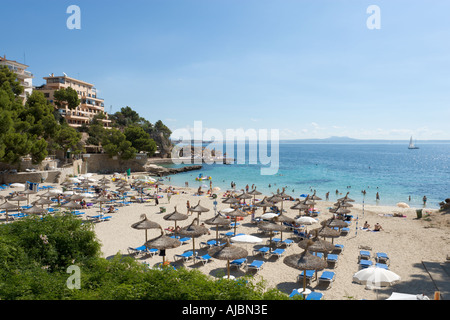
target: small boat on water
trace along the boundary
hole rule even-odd
[[[413,141],[412,137],[411,135],[410,142],[408,148],[409,149],[419,149],[419,147],[415,146],[414,142]]]

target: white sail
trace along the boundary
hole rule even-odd
[[[411,135],[410,140],[409,147],[407,148],[412,149],[420,149],[414,145],[413,140]]]

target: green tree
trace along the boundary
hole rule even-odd
[[[143,128],[138,126],[127,126],[124,132],[127,140],[131,142],[132,145],[138,152],[141,151],[147,152],[149,155],[153,155],[157,148],[156,144],[153,139],[151,139],[149,133],[145,132]]]
[[[132,145],[132,144],[120,130],[113,128],[107,130],[102,138],[101,142],[103,149],[110,157],[117,156],[122,160],[128,160],[134,158],[137,151]]]
[[[57,137],[57,134],[61,135],[60,131],[61,126],[54,116],[54,108],[45,98],[43,93],[35,90],[28,98],[24,105],[21,99],[17,96],[21,94],[21,87],[17,79],[16,75],[7,68],[0,68],[0,161],[11,164],[20,164],[21,158],[30,155],[34,164],[40,163],[48,155],[49,143],[53,143],[56,138],[62,139],[62,136]],[[69,144],[74,145],[74,141],[72,139]],[[80,136],[75,137],[80,141]]]
[[[77,130],[65,123],[60,126],[60,127],[55,135],[54,142],[54,146],[56,149],[63,150],[65,155],[70,148],[73,153],[78,153],[82,151],[82,149],[80,146],[81,134]]]
[[[69,109],[74,110],[81,102],[76,91],[70,87],[66,87],[68,88],[63,88],[59,89],[54,92],[54,96],[55,104],[60,107],[66,106],[67,105]]]

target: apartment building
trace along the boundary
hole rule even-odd
[[[46,83],[36,89],[42,92],[49,102],[53,104],[57,108],[59,112],[66,120],[69,125],[73,127],[79,127],[83,124],[89,124],[92,118],[99,113],[104,113],[105,119],[102,120],[104,127],[109,128],[111,127],[111,120],[108,119],[108,115],[104,110],[104,100],[97,96],[97,90],[94,85],[80,80],[69,77],[65,74],[62,76],[55,76],[52,74],[47,77],[43,77]],[[55,105],[54,98],[54,91],[69,87],[70,87],[76,91],[80,100],[80,105],[72,110],[65,106],[60,107]]]
[[[2,58],[0,55],[0,67],[4,66],[8,67],[10,71],[14,72],[17,76],[17,78],[22,86],[24,87],[24,92],[19,96],[25,104],[27,97],[27,95],[31,95],[33,88],[32,81],[33,77],[34,77],[32,73],[26,70],[29,66],[18,62],[13,60],[7,60],[5,54]]]

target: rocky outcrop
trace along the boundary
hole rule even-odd
[[[152,175],[160,176],[164,176],[173,174],[195,170],[199,170],[203,167],[200,165],[196,165],[186,166],[178,168],[168,168],[164,167],[154,164],[148,164],[144,166],[145,170]]]

